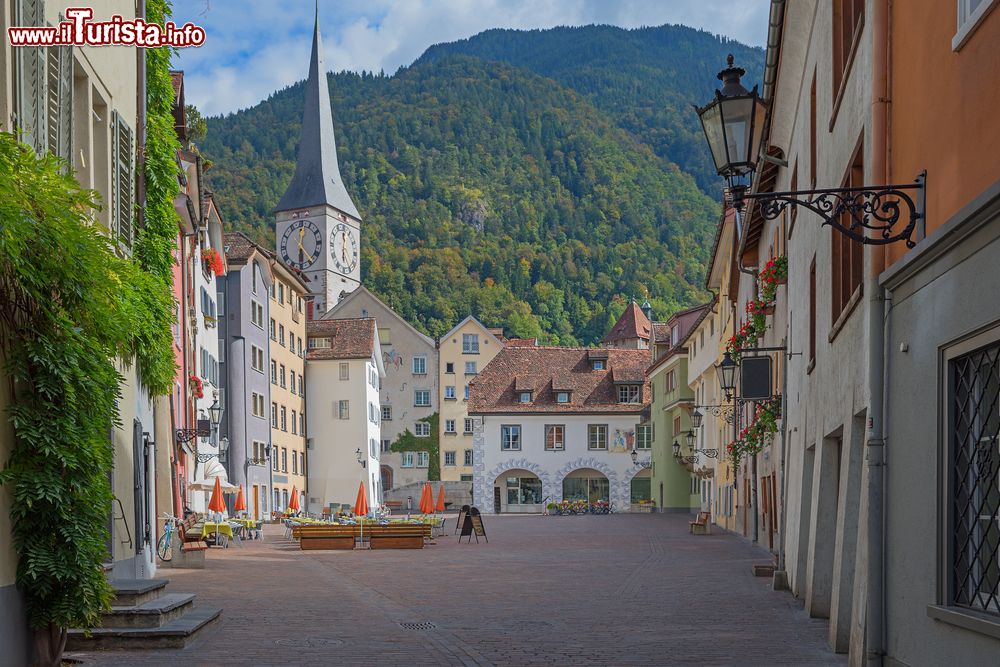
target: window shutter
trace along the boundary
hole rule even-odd
[[[46,105],[47,147],[48,151],[72,163],[73,62],[72,47],[49,47],[46,51]]]
[[[45,125],[46,117],[44,105],[46,77],[46,48],[27,47],[14,49],[17,72],[15,116],[15,124],[21,131],[20,140],[40,154],[45,148],[45,138],[47,134]],[[44,0],[20,0],[16,5],[16,24],[22,26],[44,26]]]
[[[112,124],[113,145],[112,149],[113,179],[112,187],[114,192],[112,199],[112,235],[124,246],[130,249],[133,239],[134,193],[134,150],[132,130],[121,115],[115,111]]]

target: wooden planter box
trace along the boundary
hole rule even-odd
[[[655,505],[649,504],[630,504],[630,512],[635,513],[653,513],[655,510]]]

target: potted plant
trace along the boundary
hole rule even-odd
[[[201,257],[203,262],[210,272],[217,276],[223,275],[225,271],[224,263],[220,254],[215,248],[209,248],[202,251]]]

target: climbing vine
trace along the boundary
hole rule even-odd
[[[436,412],[426,418],[417,421],[429,423],[430,435],[426,437],[419,437],[415,435],[407,428],[391,445],[391,452],[429,452],[428,471],[428,481],[440,481],[440,461],[439,457],[440,441],[440,436],[438,428],[439,422],[439,413]]]
[[[110,600],[111,590],[100,566],[106,559],[107,516],[112,499],[108,476],[113,464],[113,448],[109,433],[118,423],[121,376],[118,361],[135,362],[153,387],[168,385],[173,365],[161,365],[157,339],[148,333],[151,322],[162,316],[161,283],[132,260],[119,257],[91,217],[99,204],[97,193],[81,189],[61,160],[51,155],[40,157],[11,134],[0,132],[0,356],[4,361],[9,421],[15,433],[10,454],[0,474],[0,482],[11,495],[12,541],[18,557],[16,581],[25,598],[30,626],[47,633],[60,648],[67,627],[94,627]],[[155,359],[155,366],[143,367],[147,359]]]

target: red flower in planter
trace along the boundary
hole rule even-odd
[[[225,268],[223,261],[219,252],[212,247],[202,251],[202,260],[207,264],[209,268],[216,276],[220,276],[224,274]]]

